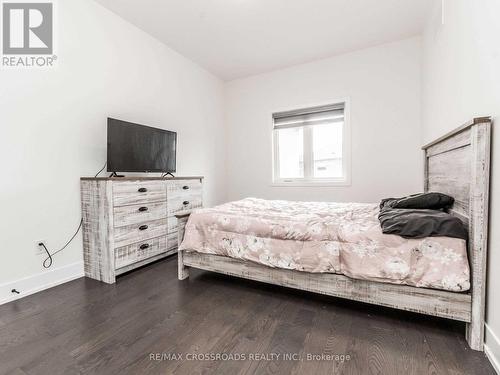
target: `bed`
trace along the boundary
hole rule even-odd
[[[449,212],[462,220],[469,230],[469,240],[445,237],[435,237],[420,239],[405,239],[397,235],[382,234],[377,218],[378,208],[377,204],[271,201],[249,198],[208,209],[199,210],[189,218],[190,212],[177,213],[179,225],[179,280],[187,279],[191,267],[313,292],[466,322],[466,339],[472,349],[483,351],[485,282],[487,243],[490,140],[491,118],[476,118],[463,126],[424,146],[425,162],[424,190],[445,192],[455,198],[455,203]]]

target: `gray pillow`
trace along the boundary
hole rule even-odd
[[[445,212],[436,210],[422,209],[397,209],[386,207],[380,211],[378,216],[383,234],[395,234],[407,238],[422,238],[434,236],[443,236],[464,239],[466,240],[468,235],[466,228],[460,219]]]
[[[454,202],[454,198],[445,194],[437,192],[429,192],[427,193],[420,193],[401,198],[387,198],[382,200],[380,206],[381,210],[385,207],[391,208],[408,209],[423,209],[446,210],[452,207]]]

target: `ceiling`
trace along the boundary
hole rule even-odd
[[[155,37],[178,52],[225,80],[230,80],[331,56],[417,35],[421,32],[432,1],[438,0],[139,0],[96,0],[101,4]]]

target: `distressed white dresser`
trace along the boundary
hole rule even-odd
[[[84,268],[85,276],[108,283],[115,283],[115,276],[177,252],[177,220],[174,214],[179,211],[202,206],[202,188],[203,176],[166,178],[152,177],[142,178],[138,177],[118,178],[81,178],[81,197],[83,221],[83,236]]]

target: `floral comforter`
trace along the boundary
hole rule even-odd
[[[468,263],[465,240],[446,237],[431,237],[423,239],[406,239],[396,235],[382,234],[377,216],[379,211],[378,204],[310,202],[297,202],[249,198],[206,209],[200,209],[191,214],[186,227],[185,237],[180,249],[224,256],[251,261],[272,267],[316,273],[339,273],[353,278],[455,291],[466,291],[470,288]]]

